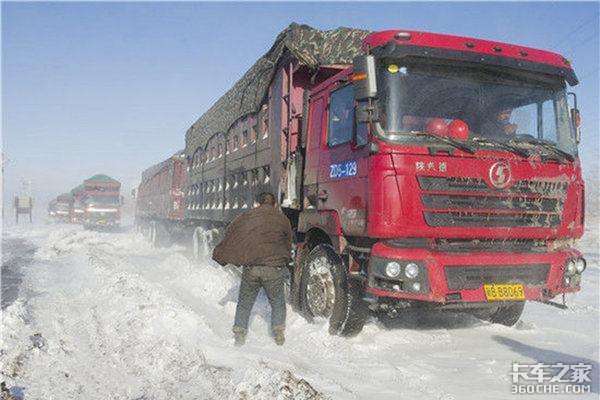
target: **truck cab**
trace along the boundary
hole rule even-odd
[[[121,211],[123,200],[120,191],[121,184],[117,180],[105,175],[99,174],[86,179],[83,183],[83,194],[81,197],[81,201],[84,211],[82,219],[82,223],[86,229],[93,228],[115,228],[120,226]]]
[[[83,222],[86,227],[116,227],[120,224],[121,204],[121,197],[117,194],[106,194],[90,193],[83,199],[84,213]]]
[[[54,216],[57,221],[66,223],[70,222],[71,211],[73,204],[73,198],[70,193],[64,193],[56,197],[56,201],[54,204]]]
[[[298,220],[299,247],[294,276],[296,306],[311,317],[330,317],[330,328],[351,334],[364,320],[359,314],[368,308],[393,314],[410,307],[487,310],[490,320],[511,325],[517,321],[527,300],[549,303],[557,295],[578,291],[585,262],[573,243],[583,235],[584,186],[577,149],[579,138],[579,113],[575,105],[570,108],[568,87],[579,83],[568,61],[558,54],[510,44],[422,32],[393,30],[370,34],[364,41],[365,54],[356,58],[353,67],[345,69],[312,90],[309,99],[303,187],[304,205]]]

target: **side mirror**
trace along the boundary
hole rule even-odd
[[[353,63],[353,72],[351,80],[354,84],[355,92],[355,100],[363,100],[373,98],[377,96],[376,71],[374,55],[362,55],[354,58]]]
[[[581,122],[581,117],[580,112],[577,108],[573,108],[569,111],[571,111],[571,117],[576,134],[576,142],[579,143],[581,138],[580,130]]]

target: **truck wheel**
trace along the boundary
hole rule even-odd
[[[344,336],[353,336],[360,333],[368,316],[368,308],[362,297],[362,286],[355,281],[350,279],[349,280],[342,262],[331,246],[322,244],[312,249],[304,262],[300,286],[302,312],[310,320],[321,318],[329,319],[329,333]]]
[[[498,310],[491,314],[487,320],[493,323],[501,324],[507,326],[514,326],[518,321],[523,313],[525,302],[516,303],[498,307]]]

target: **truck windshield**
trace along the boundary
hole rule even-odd
[[[477,68],[394,62],[383,59],[378,70],[379,106],[379,120],[384,132],[392,139],[407,141],[416,140],[427,140],[427,136],[410,135],[416,132],[445,135],[453,119],[466,123],[468,130],[468,139],[474,141],[499,141],[534,146],[537,141],[544,141],[571,155],[576,153],[576,143],[563,84],[556,80],[546,77],[527,77],[503,71],[487,71]]]

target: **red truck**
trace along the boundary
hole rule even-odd
[[[391,317],[410,311],[463,310],[501,324],[514,325],[528,300],[562,306],[552,301],[556,296],[578,291],[586,262],[574,245],[583,232],[584,184],[577,150],[580,120],[575,98],[571,109],[567,87],[579,83],[569,61],[555,53],[516,45],[464,37],[404,30],[372,32],[345,28],[325,32],[292,23],[253,67],[186,132],[186,153],[189,174],[184,218],[176,223],[189,228],[196,251],[206,244],[208,232],[220,232],[236,215],[254,206],[255,195],[266,190],[275,192],[296,233],[294,264],[291,268],[291,304],[308,318],[328,318],[331,334],[352,335],[360,331],[370,310]]]
[[[184,190],[187,184],[187,174],[185,154],[181,151],[161,162],[150,167],[143,172],[141,182],[136,192],[136,201],[135,222],[144,235],[156,246],[168,246],[174,240],[183,234],[182,223],[184,216],[185,205]]]
[[[99,174],[91,177],[83,182],[83,192],[81,195],[81,201],[84,211],[81,221],[86,229],[95,228],[115,228],[120,225],[122,200],[120,193],[120,182],[106,175]]]
[[[52,212],[50,215],[54,217],[56,221],[63,222],[67,223],[70,222],[71,211],[73,203],[73,196],[69,193],[63,193],[58,196],[52,203],[51,201],[53,215]]]

